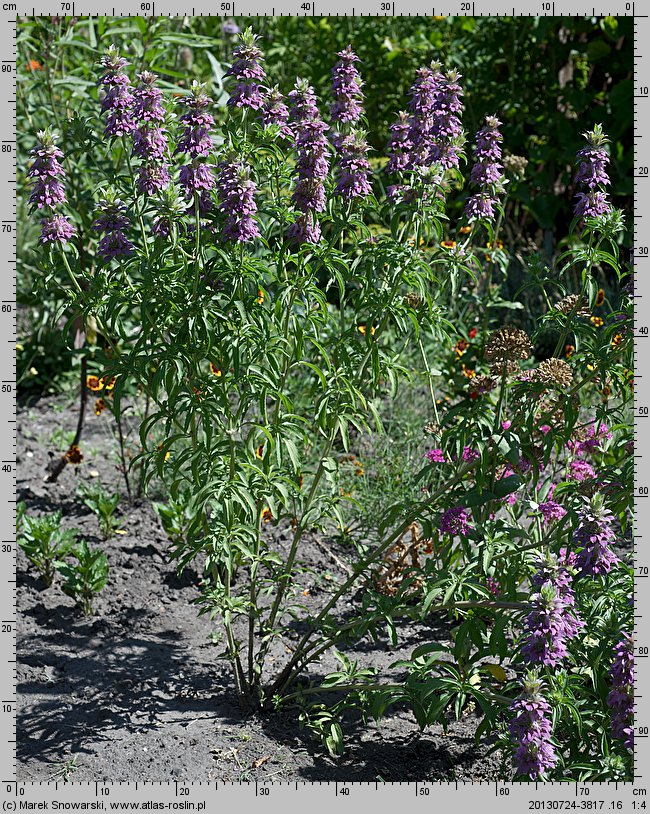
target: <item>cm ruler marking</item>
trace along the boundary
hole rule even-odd
[[[650,602],[650,557],[647,551],[650,523],[650,479],[645,461],[650,453],[650,311],[645,303],[650,303],[650,153],[646,145],[650,138],[650,24],[645,4],[628,2],[594,5],[523,0],[516,6],[495,2],[450,2],[434,7],[423,2],[383,2],[379,0],[356,0],[353,12],[358,16],[633,16],[635,45],[634,98],[635,136],[635,219],[634,228],[636,384],[634,406],[636,428],[635,465],[635,589],[637,664],[635,780],[631,782],[550,783],[440,782],[366,783],[338,782],[159,782],[22,782],[16,771],[16,618],[15,581],[16,540],[15,529],[16,489],[16,363],[12,350],[17,340],[16,325],[16,16],[92,15],[121,16],[208,16],[218,10],[234,16],[234,2],[197,5],[184,10],[170,0],[151,2],[123,2],[105,9],[69,1],[26,8],[16,3],[0,3],[0,104],[4,104],[4,115],[0,119],[0,227],[0,345],[5,351],[0,353],[0,454],[3,479],[0,494],[0,618],[2,626],[0,661],[0,702],[2,729],[0,737],[0,797],[5,811],[32,810],[206,810],[259,804],[279,812],[294,806],[314,812],[357,812],[362,805],[409,806],[423,812],[453,806],[462,811],[515,812],[532,810],[621,811],[650,811],[647,785],[650,773],[650,668],[649,653],[650,639],[644,623]],[[300,0],[287,0],[281,5],[237,0],[236,15],[348,16],[351,7],[341,0],[321,0],[305,4]]]

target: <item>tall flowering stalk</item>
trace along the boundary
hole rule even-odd
[[[180,118],[183,128],[175,153],[186,153],[191,159],[191,163],[182,166],[179,175],[179,182],[189,202],[193,202],[197,194],[200,211],[205,212],[211,208],[212,203],[210,194],[215,185],[214,175],[211,167],[201,160],[210,154],[214,146],[210,134],[214,120],[208,109],[213,100],[205,93],[205,85],[193,80],[190,96],[180,99],[179,103],[186,111]]]
[[[434,121],[436,110],[437,92],[444,78],[440,70],[441,65],[433,62],[430,67],[420,68],[416,73],[416,79],[409,91],[409,129],[407,139],[411,146],[409,155],[410,159],[406,169],[414,169],[419,166],[428,166],[433,160],[432,156],[434,151]]]
[[[535,780],[557,764],[557,757],[554,746],[551,741],[551,707],[541,693],[542,682],[529,675],[522,680],[522,692],[509,708],[511,718],[508,727],[514,749],[514,760],[518,774],[526,775]]]
[[[339,178],[334,193],[340,196],[346,201],[350,201],[356,198],[368,196],[373,191],[369,176],[370,170],[370,165],[367,158],[368,146],[363,131],[354,130],[352,133],[342,138],[339,143]]]
[[[434,96],[434,108],[431,132],[433,137],[431,148],[430,160],[441,165],[445,169],[457,169],[459,165],[459,153],[464,141],[461,118],[463,110],[463,105],[461,99],[463,92],[459,82],[461,76],[456,70],[451,70],[438,80]]]
[[[587,146],[583,148],[577,153],[578,164],[578,171],[575,177],[575,183],[584,187],[588,191],[576,193],[578,199],[574,209],[575,216],[579,218],[586,218],[602,216],[610,212],[612,208],[607,198],[606,189],[610,182],[607,172],[607,166],[609,162],[609,156],[604,146],[609,140],[602,130],[602,125],[597,124],[594,129],[583,134],[587,142]]]
[[[247,108],[257,111],[263,107],[265,97],[262,84],[267,76],[262,66],[263,54],[256,44],[258,38],[249,27],[240,36],[241,43],[233,51],[234,62],[225,74],[234,80],[235,84],[227,104],[232,107],[243,109]]]
[[[145,71],[138,75],[140,84],[133,94],[134,101],[133,114],[136,124],[133,134],[133,155],[142,160],[137,183],[138,190],[146,195],[152,195],[166,187],[170,180],[169,170],[165,159],[168,143],[164,129],[160,126],[165,117],[160,89],[155,86],[157,76],[151,72]]]
[[[561,663],[567,654],[566,641],[575,638],[584,625],[575,611],[575,596],[572,583],[576,568],[576,555],[562,548],[559,558],[550,553],[537,561],[537,569],[531,581],[536,590],[531,597],[533,608],[526,618],[526,631],[522,649],[522,656],[527,663],[555,666]]]
[[[290,115],[296,139],[296,183],[292,196],[292,202],[300,214],[289,230],[289,237],[299,243],[318,243],[321,235],[320,225],[315,214],[324,211],[326,203],[324,183],[329,171],[329,158],[331,154],[325,134],[329,128],[321,119],[314,92],[307,82],[299,79],[289,95],[291,106]]]
[[[603,496],[597,493],[592,499],[590,504],[579,513],[579,523],[574,533],[573,541],[579,548],[576,563],[581,576],[600,576],[608,573],[619,561],[610,546],[615,541],[616,536],[611,526],[614,518],[611,512],[605,508]]]
[[[399,111],[398,118],[389,128],[391,134],[389,140],[387,150],[390,157],[387,166],[387,172],[392,173],[401,172],[408,168],[412,160],[411,151],[414,145],[411,136],[411,128],[409,120],[409,114],[405,111]]]
[[[501,147],[502,135],[499,130],[501,123],[495,116],[486,116],[484,127],[477,133],[476,140],[475,162],[472,168],[470,176],[470,183],[480,191],[468,199],[465,208],[465,215],[471,220],[493,220],[495,216],[495,209],[499,203],[499,195],[504,191],[504,184],[503,167],[501,163],[502,151]]]
[[[131,134],[134,129],[133,108],[134,100],[130,80],[123,70],[125,66],[129,64],[124,58],[120,57],[116,45],[111,45],[100,61],[100,65],[106,70],[99,80],[99,84],[104,93],[101,99],[101,107],[102,113],[107,113],[104,135],[118,137]]]
[[[130,224],[130,220],[126,214],[127,206],[115,195],[109,191],[99,203],[96,210],[97,216],[92,225],[94,230],[104,235],[98,246],[98,254],[107,261],[120,256],[129,256],[135,248],[133,244],[124,233]]]
[[[289,125],[289,110],[277,85],[270,89],[264,100],[260,113],[263,127],[275,126],[279,127],[281,137],[285,139],[291,139],[292,135],[292,131]]]
[[[611,689],[607,697],[607,703],[612,713],[611,722],[611,729],[612,737],[622,741],[627,749],[632,749],[634,745],[634,645],[632,637],[625,634],[615,647],[613,654],[613,661],[610,671]]]
[[[331,106],[331,118],[334,123],[357,125],[364,114],[363,103],[364,96],[362,91],[363,81],[355,64],[360,60],[349,44],[345,49],[337,53],[339,60],[332,70],[332,90],[334,101]]]
[[[65,173],[59,159],[63,158],[63,152],[56,146],[57,134],[48,128],[37,133],[38,145],[30,151],[33,161],[27,172],[27,177],[31,179],[32,191],[28,203],[38,209],[47,208],[53,210],[58,205],[66,202],[64,185]],[[58,242],[64,245],[74,234],[74,229],[67,217],[54,212],[41,220],[41,233],[40,240],[42,244]]]
[[[220,210],[227,216],[222,231],[222,235],[225,240],[234,241],[242,243],[249,242],[260,235],[259,228],[254,216],[257,210],[257,206],[254,197],[256,189],[254,182],[250,179],[250,168],[241,159],[236,158],[219,163],[218,170],[217,191],[220,204]]]

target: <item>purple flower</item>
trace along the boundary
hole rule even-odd
[[[515,750],[513,755],[518,774],[527,775],[534,780],[556,765],[557,759],[554,747],[551,741],[551,707],[541,694],[541,682],[530,678],[522,679],[523,692],[511,705],[509,709],[512,715],[509,725],[509,730]]]
[[[408,168],[411,162],[411,150],[413,147],[413,143],[410,137],[410,125],[408,113],[404,111],[400,111],[396,122],[392,124],[389,128],[391,134],[388,145],[388,154],[391,156],[386,169],[390,173],[399,172]]]
[[[443,450],[439,448],[435,448],[430,450],[425,453],[424,457],[428,459],[432,463],[445,463],[445,456]]]
[[[31,178],[32,192],[28,202],[40,209],[44,207],[53,207],[66,201],[65,191],[63,186],[64,170],[58,160],[63,157],[62,151],[55,146],[57,135],[47,128],[37,134],[38,142],[36,147],[31,150],[30,154],[34,160],[27,173],[27,177]]]
[[[41,220],[41,232],[40,243],[45,244],[51,242],[59,242],[63,244],[67,243],[75,233],[73,225],[69,221],[67,217],[62,215],[55,215]]]
[[[466,536],[471,529],[469,521],[470,517],[469,513],[463,507],[455,507],[445,511],[439,518],[438,526],[441,533],[455,535]]]
[[[250,169],[242,160],[235,158],[220,163],[218,167],[219,173],[216,186],[221,210],[226,216],[226,220],[222,230],[222,235],[225,240],[241,242],[249,242],[260,235],[259,228],[254,216],[257,211],[257,205],[254,199],[256,188],[254,183],[250,178]]]
[[[133,133],[133,155],[144,160],[148,160],[155,159],[159,160],[163,159],[167,148],[167,139],[162,128],[145,124],[137,127]]]
[[[161,190],[155,202],[156,214],[152,226],[152,233],[157,236],[165,239],[171,236],[173,223],[177,225],[179,231],[183,231],[184,225],[181,220],[187,209],[187,202],[183,199],[181,194],[177,187],[171,183]]]
[[[284,102],[284,98],[276,85],[268,93],[265,98],[261,111],[261,118],[263,127],[276,126],[280,127],[280,135],[286,139],[291,139],[293,134],[288,122],[289,118],[289,111],[287,106]]]
[[[98,253],[103,259],[108,260],[121,256],[128,256],[134,251],[134,244],[120,231],[114,232],[109,232],[100,242],[98,246]]]
[[[611,512],[604,507],[604,501],[601,494],[596,494],[592,499],[590,505],[580,512],[578,525],[573,536],[574,543],[581,548],[577,555],[577,565],[580,570],[580,576],[598,576],[608,573],[619,561],[609,546],[616,540],[616,536],[610,525],[614,519]]]
[[[582,482],[586,480],[596,478],[596,473],[592,466],[584,460],[577,459],[572,461],[569,467],[569,472],[568,474],[571,480],[575,480],[579,482]]]
[[[502,153],[501,146],[502,136],[498,128],[501,123],[495,116],[486,116],[484,128],[477,133],[476,140],[475,161],[470,174],[470,183],[479,189],[479,193],[470,197],[465,206],[465,213],[469,219],[483,219],[492,220],[494,216],[494,209],[498,204],[497,195],[503,191],[503,179],[501,159]]]
[[[332,70],[332,91],[335,100],[331,107],[331,117],[333,122],[348,123],[356,124],[363,115],[363,98],[362,88],[363,82],[355,64],[359,59],[353,51],[350,44],[345,49],[337,53],[339,60]]]
[[[409,92],[410,99],[409,104],[410,117],[409,122],[408,140],[411,144],[411,159],[407,168],[412,169],[418,166],[426,166],[431,163],[434,144],[434,136],[433,131],[437,100],[437,92],[444,78],[438,63],[432,63],[431,67],[418,69],[416,73],[416,79]]]
[[[240,30],[238,26],[234,21],[230,20],[226,20],[222,25],[222,33],[227,36],[235,36],[239,34]]]
[[[480,457],[480,453],[468,446],[465,446],[462,453],[461,457],[462,461],[467,462],[477,461]]]
[[[462,77],[458,72],[451,70],[439,81],[435,94],[435,108],[431,132],[434,139],[431,151],[430,159],[434,162],[441,164],[444,169],[459,168],[459,150],[463,142],[463,134],[461,120],[463,105],[461,101],[462,89],[458,81]]]
[[[179,183],[185,191],[188,198],[192,198],[194,194],[212,190],[215,185],[214,175],[210,166],[199,162],[195,162],[190,165],[185,165],[180,168],[179,177]]]
[[[104,133],[107,136],[119,137],[130,134],[134,128],[133,110],[134,98],[132,93],[130,80],[122,69],[129,63],[120,57],[116,47],[112,44],[99,62],[106,71],[98,82],[104,88],[104,95],[101,101],[101,107],[102,113],[108,113]]]
[[[610,671],[612,687],[607,697],[607,703],[611,711],[611,729],[612,737],[623,741],[626,748],[633,749],[634,743],[634,645],[632,637],[623,633],[623,637],[615,647],[613,653],[613,661]]]
[[[288,238],[292,241],[299,244],[306,243],[316,244],[320,241],[321,235],[321,229],[319,223],[310,212],[305,214],[300,214],[294,223],[289,227],[288,234]]]
[[[162,106],[162,92],[155,85],[158,78],[157,75],[148,71],[145,71],[137,75],[141,85],[133,91],[133,115],[135,120],[141,122],[163,122],[165,117],[164,110]]]
[[[594,129],[583,134],[587,142],[587,146],[577,152],[577,157],[579,164],[575,182],[588,190],[586,193],[582,192],[577,193],[578,200],[574,209],[575,216],[579,218],[599,217],[605,215],[611,211],[611,205],[607,199],[605,188],[611,183],[606,169],[610,159],[604,147],[608,140],[602,129],[602,125],[597,124]]]
[[[334,195],[340,195],[346,202],[358,197],[364,197],[372,193],[372,187],[369,179],[370,165],[366,157],[369,148],[365,139],[365,134],[360,131],[354,131],[349,135],[344,137],[338,142],[339,158],[339,179],[334,191]]]
[[[199,82],[193,81],[190,95],[182,99],[178,102],[188,110],[178,119],[184,126],[175,153],[183,152],[188,154],[193,159],[208,156],[214,146],[210,133],[210,129],[214,124],[214,119],[207,109],[212,104],[212,100],[205,92],[205,86]]]
[[[236,83],[227,104],[232,107],[247,108],[258,110],[263,107],[264,97],[260,85],[267,76],[261,64],[263,56],[262,52],[255,44],[258,38],[253,34],[252,30],[249,28],[240,35],[241,44],[235,48],[233,54],[234,60],[232,65],[226,73],[226,77],[232,77]]]
[[[598,421],[589,425],[587,429],[587,437],[581,440],[568,442],[567,447],[577,455],[589,454],[601,448],[605,441],[612,438],[612,434],[609,430],[606,425]]]
[[[553,521],[560,520],[567,514],[567,511],[559,504],[551,500],[539,504],[538,508],[543,517],[545,522],[549,523]]]
[[[486,586],[488,590],[492,596],[497,597],[501,594],[502,588],[500,582],[496,579],[492,577],[486,577]]]
[[[296,182],[292,197],[293,206],[305,215],[323,211],[326,203],[324,182],[328,175],[330,150],[325,134],[328,128],[321,118],[315,103],[315,96],[312,88],[303,80],[297,80],[295,89],[289,95],[292,107],[290,113],[296,140],[297,161],[295,170]],[[315,218],[298,220],[292,230],[292,239],[297,240],[301,233],[320,236],[320,227],[316,228]]]
[[[150,164],[152,165],[144,165],[140,167],[137,182],[137,187],[138,191],[148,196],[153,195],[166,187],[170,181],[170,176],[167,167],[163,165]]]

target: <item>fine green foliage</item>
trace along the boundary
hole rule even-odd
[[[111,538],[119,527],[119,522],[115,515],[116,510],[120,501],[120,497],[118,493],[109,494],[105,491],[100,483],[96,481],[91,485],[84,484],[80,485],[78,492],[83,502],[97,517],[100,531],[104,540]]]
[[[61,528],[62,513],[59,511],[35,518],[22,512],[19,534],[17,540],[18,544],[41,576],[45,584],[48,588],[52,583],[55,571],[60,563],[70,552],[75,543],[76,537],[76,531]]]
[[[79,604],[85,617],[93,614],[93,599],[105,587],[109,571],[108,561],[105,553],[98,549],[91,549],[86,541],[82,541],[69,552],[72,562],[58,562],[56,568],[64,579],[62,590]]]

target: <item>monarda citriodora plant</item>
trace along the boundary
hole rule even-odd
[[[578,155],[576,217],[567,249],[550,270],[538,255],[530,258],[526,287],[536,289],[542,306],[534,335],[501,319],[506,303],[495,293],[509,261],[499,237],[510,175],[521,179],[526,160],[502,154],[502,122],[488,115],[466,158],[461,75],[436,63],[417,71],[406,108],[392,126],[387,160],[368,160],[360,63],[350,46],[337,55],[328,112],[307,82],[298,79],[286,95],[267,77],[257,38],[244,31],[227,72],[228,105],[216,106],[206,85],[162,93],[148,69],[135,74],[113,47],[98,65],[98,100],[66,124],[65,133],[40,132],[28,172],[33,207],[42,215],[42,289],[95,335],[96,390],[117,416],[127,388],[136,386],[152,406],[139,432],[145,484],[158,475],[170,498],[162,512],[180,569],[196,559],[204,573],[200,611],[219,618],[239,700],[246,710],[270,709],[294,700],[333,753],[342,750],[340,716],[350,706],[378,718],[393,703],[408,702],[422,727],[461,715],[471,701],[484,715],[477,737],[494,732],[520,778],[628,777],[631,770],[633,670],[631,568],[622,551],[632,492],[630,409],[630,298],[618,287],[608,303],[596,279],[606,273],[618,285],[622,216],[607,200],[607,138],[597,127]],[[350,498],[338,483],[353,437],[381,430],[381,410],[416,365],[431,394],[430,436],[415,491],[399,494],[374,518],[377,537],[352,540],[349,572],[314,612],[300,591],[301,543],[306,531],[343,529]],[[425,645],[396,665],[393,681],[346,659],[345,644],[366,636],[399,638],[399,618],[425,619],[435,611],[452,615],[452,643]],[[308,686],[308,667],[333,649],[342,667],[317,686]],[[447,349],[465,377],[461,395],[444,401]],[[66,209],[66,178],[83,158],[88,184]],[[471,164],[461,221],[451,226],[446,214],[448,197],[462,195],[464,163]],[[532,358],[537,334],[551,330],[557,338],[555,352],[538,363]],[[291,530],[284,549],[266,531],[275,523]]]

